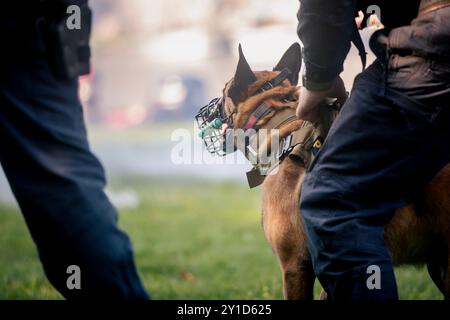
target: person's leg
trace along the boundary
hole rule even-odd
[[[315,272],[330,299],[398,299],[391,259],[383,238],[384,227],[391,219],[396,209],[414,200],[414,196],[421,191],[439,170],[450,161],[450,146],[448,142],[450,137],[449,116],[450,110],[447,99],[442,99],[442,105],[426,106],[404,96],[385,88],[383,81],[383,70],[376,62],[356,80],[352,93],[332,127],[326,140],[302,186],[300,210],[305,223]],[[368,278],[367,267],[377,265],[381,271],[381,289],[370,290],[366,284]]]
[[[104,192],[105,178],[102,166],[89,149],[81,106],[78,97],[77,80],[63,82],[56,79],[50,70],[46,58],[37,58],[7,68],[0,75],[0,161],[37,247],[46,275],[55,288],[67,298],[97,298],[144,299],[148,297],[139,279],[133,259],[133,252],[129,237],[117,227],[117,214]],[[70,290],[66,283],[69,276],[67,269],[72,264],[81,268],[81,290]]]

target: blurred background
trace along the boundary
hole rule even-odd
[[[120,212],[120,224],[132,237],[139,268],[145,284],[155,298],[278,299],[282,297],[280,273],[274,256],[265,242],[260,224],[259,191],[247,189],[245,173],[249,167],[247,163],[219,165],[214,158],[207,159],[209,164],[177,164],[172,162],[171,153],[176,142],[170,138],[175,129],[187,129],[192,135],[193,152],[201,153],[201,141],[197,138],[193,119],[197,111],[212,98],[220,95],[224,84],[233,76],[237,60],[237,46],[242,43],[247,59],[254,70],[271,69],[290,45],[298,40],[296,33],[298,0],[89,0],[94,16],[92,40],[92,69],[90,74],[81,78],[79,93],[84,109],[92,148],[105,166],[109,181],[107,193]],[[59,294],[48,284],[41,269],[33,246],[4,175],[0,174],[0,298],[60,298]],[[399,271],[402,298],[440,298],[424,271],[407,268]],[[349,91],[354,77],[362,68],[354,47],[345,64],[344,80]],[[365,29],[363,36],[366,43],[371,31]]]

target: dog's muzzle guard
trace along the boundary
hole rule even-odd
[[[224,100],[222,96],[211,100],[206,106],[202,107],[196,117],[199,130],[199,136],[203,141],[208,151],[212,154],[223,156],[236,150],[234,146],[232,133],[231,130],[227,130],[227,128],[231,129],[233,125],[232,115],[228,116],[225,113],[223,108]]]

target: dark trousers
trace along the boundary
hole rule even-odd
[[[402,66],[401,73],[386,72],[384,67],[378,60],[356,79],[350,96],[332,127],[326,140],[302,185],[300,210],[306,226],[309,246],[316,275],[331,299],[398,299],[392,263],[383,237],[384,227],[394,215],[396,209],[414,201],[427,184],[450,160],[450,87],[448,79],[449,70],[439,69],[439,74],[422,72],[425,59],[413,59],[414,63]],[[374,269],[368,267],[373,265],[379,267],[381,278],[381,289],[369,289],[366,282]],[[409,86],[395,89],[396,76],[403,86],[409,80]],[[414,87],[419,88],[415,97]]]
[[[129,237],[117,227],[117,214],[104,192],[105,178],[102,166],[89,149],[81,106],[79,101],[77,80],[63,81],[55,78],[44,56],[31,59],[4,66],[0,74],[0,160],[39,253],[47,277],[57,290],[66,298],[89,298],[144,299],[148,297],[139,279],[133,259],[133,252]],[[81,290],[69,289],[66,282],[71,273],[66,273],[70,264],[79,266],[81,273]]]

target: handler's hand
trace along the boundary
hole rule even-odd
[[[317,106],[327,98],[337,98],[339,104],[343,105],[347,99],[347,95],[345,87],[343,80],[338,76],[333,82],[332,86],[330,89],[323,91],[313,91],[309,90],[304,87],[301,88],[299,99],[299,103],[296,112],[297,117],[303,120],[309,121],[313,122],[317,117]]]

